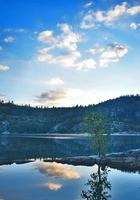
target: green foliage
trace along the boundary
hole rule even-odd
[[[110,123],[105,116],[105,114],[101,113],[89,113],[85,118],[86,122],[88,125],[88,130],[91,137],[91,142],[93,146],[93,147],[98,155],[100,157],[105,155],[107,148],[107,135],[110,133],[109,128],[109,123]]]

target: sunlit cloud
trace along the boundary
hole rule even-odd
[[[55,86],[59,85],[63,85],[64,83],[64,81],[58,77],[54,77],[56,78],[52,78],[49,80],[47,82],[48,85],[57,85]]]
[[[0,72],[5,72],[9,70],[9,66],[4,65],[0,64]]]
[[[76,179],[80,178],[80,174],[76,171],[70,167],[66,165],[60,163],[52,162],[53,163],[38,162],[36,165],[36,167],[39,171],[45,175],[50,176],[66,179]]]
[[[43,103],[45,103],[48,104],[46,103],[50,104],[51,102],[55,102],[54,103],[66,97],[67,93],[67,91],[65,90],[61,90],[63,89],[59,90],[61,89],[57,90],[50,90],[47,92],[42,93],[39,97],[38,95],[37,98],[38,102]]]
[[[50,190],[57,191],[61,189],[62,188],[62,184],[55,183],[49,182],[50,183],[46,183],[40,184],[40,187],[47,188]]]
[[[15,38],[11,36],[7,36],[9,37],[4,38],[4,42],[9,43],[10,43],[14,42]]]
[[[61,89],[53,90],[48,90],[48,91],[43,93],[36,97],[38,98],[36,99],[38,104],[43,105],[50,107],[54,107],[52,106],[58,107],[69,106],[82,105],[86,105],[91,104],[93,103],[93,99],[95,95],[95,91],[93,90],[83,90],[75,88],[65,88]]]

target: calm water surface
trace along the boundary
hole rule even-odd
[[[67,136],[59,135],[50,136],[50,135],[43,134],[41,135],[34,135],[19,137],[18,136],[14,137],[4,135],[0,137],[0,159],[1,163],[0,170],[0,200],[83,200],[81,199],[96,200],[140,200],[140,176],[139,172],[123,172],[118,170],[107,168],[102,168],[96,165],[92,167],[82,166],[74,166],[61,164],[53,162],[49,163],[43,161],[43,158],[52,157],[64,157],[69,156],[90,155],[95,153],[90,144],[90,138],[83,136],[65,135]],[[133,149],[140,148],[140,136],[131,136],[118,135],[109,137],[108,152],[118,152]],[[3,165],[1,161],[8,161],[12,163],[14,159],[19,160],[30,159],[32,158],[36,160],[33,162],[22,164]]]
[[[89,137],[82,135],[76,136],[78,135],[66,134],[68,135],[60,134],[54,134],[56,135],[49,134],[33,135],[34,134],[31,135],[15,136],[2,135],[0,138],[0,158],[11,160],[12,159],[38,158],[57,157],[66,157],[75,156],[92,155],[96,153],[92,145]],[[110,136],[108,139],[108,144],[107,153],[114,152],[118,152],[125,151],[127,150],[140,148],[140,135],[116,135],[114,136]]]
[[[87,196],[94,194],[93,200],[102,195],[102,198],[98,199],[103,200],[103,196],[106,197],[106,200],[110,199],[115,200],[140,200],[140,173],[133,173],[123,172],[116,170],[108,168],[102,169],[99,170],[98,166],[89,167],[83,166],[74,166],[61,164],[53,162],[54,163],[48,163],[41,161],[37,161],[32,163],[18,165],[14,164],[0,167],[0,196],[2,200],[66,200],[77,200],[88,199]],[[89,179],[90,184],[86,185]],[[88,194],[88,188],[91,191]],[[100,181],[98,180],[100,175]]]

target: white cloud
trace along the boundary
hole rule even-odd
[[[38,40],[45,43],[50,44],[54,44],[55,43],[55,39],[53,35],[53,31],[49,30],[45,30],[47,31],[40,32],[38,35]]]
[[[140,27],[140,24],[138,23],[133,22],[130,24],[130,28],[134,30],[137,30],[138,27]]]
[[[5,65],[0,64],[0,72],[5,72],[9,70],[9,67]]]
[[[72,52],[68,54],[61,55],[55,58],[55,56],[52,62],[51,60],[52,63],[60,65],[64,67],[76,67],[75,63],[77,59],[81,57],[81,56],[80,52],[76,51]]]
[[[43,49],[38,52],[38,60],[43,62],[45,61],[50,64],[53,64],[58,65],[62,67],[69,68],[74,68],[78,70],[82,70],[86,71],[90,69],[94,69],[96,68],[96,64],[95,60],[91,58],[87,59],[80,59],[81,57],[81,55],[79,51],[73,51],[66,54],[57,56],[53,56],[53,55],[49,53],[49,49],[47,48]]]
[[[94,4],[92,3],[94,2],[90,1],[83,6],[86,8],[88,8]]]
[[[76,65],[77,70],[81,70],[88,71],[90,69],[95,69],[96,67],[96,63],[94,59],[90,58],[89,59],[85,59],[80,62],[75,63],[75,64],[74,68]]]
[[[134,6],[127,9],[127,12],[128,14],[134,16],[132,15],[136,15],[140,13],[140,5],[136,6]]]
[[[105,49],[104,50],[100,57],[100,67],[107,67],[109,63],[119,62],[117,61],[119,61],[121,57],[125,56],[128,52],[128,48],[126,46],[118,44],[112,44],[110,45]]]
[[[77,49],[77,42],[78,44],[81,40],[81,35],[72,31],[72,26],[71,26],[67,24],[59,24],[57,25],[62,33],[55,37],[54,36],[53,31],[44,31],[38,34],[38,40],[47,44],[48,46],[38,51],[38,60],[41,62],[46,62],[49,64],[59,65],[60,66],[70,68],[74,68],[78,70],[84,70],[86,71],[90,69],[95,69],[95,67],[96,63],[94,59],[90,58],[85,58],[83,59],[81,54]],[[57,57],[55,54],[54,56],[54,51],[57,51]],[[63,51],[62,53],[60,50],[61,48]]]
[[[116,5],[113,9],[111,9],[106,13],[98,11],[95,15],[97,21],[101,22],[105,22],[105,23],[109,24],[118,19],[119,17],[124,15],[125,12],[126,14],[127,8],[127,4],[128,3],[124,2],[120,5]]]
[[[96,12],[95,12],[92,10],[88,11],[88,13],[84,16],[82,20],[80,28],[81,27],[83,29],[87,29],[95,27],[95,23],[104,23],[108,25],[112,24],[115,21],[119,18],[123,16],[131,16],[136,15],[140,13],[140,6],[134,6],[130,7],[126,2],[121,3],[123,4],[118,4],[109,10],[108,11],[104,11],[100,10]]]
[[[48,62],[52,60],[53,59],[53,55],[50,54],[50,49],[51,51],[52,47],[46,47],[48,48],[44,48],[38,51],[38,56],[37,54],[38,61],[43,62],[48,61]]]
[[[4,38],[4,42],[8,43],[12,43],[15,39],[15,38],[11,36],[7,36],[9,37]]]
[[[64,83],[64,81],[58,77],[54,77],[56,78],[52,78],[49,80],[47,82],[48,85],[63,85]]]
[[[65,67],[71,67],[75,64],[74,63],[78,57],[79,58],[81,55],[80,56],[80,52],[76,51],[73,51],[69,53],[63,54],[65,55],[53,56],[50,52],[51,48],[43,48],[45,49],[41,49],[38,53],[38,60],[43,62],[46,61],[50,64],[58,64]]]
[[[95,27],[94,16],[93,12],[92,11],[90,12],[86,15],[84,16],[82,21],[80,25],[80,28],[83,29],[87,29],[94,28]]]
[[[56,48],[63,49],[70,51],[75,51],[77,48],[77,43],[81,41],[81,36],[78,34],[73,32],[72,30],[72,26],[71,26],[67,24],[60,24],[56,25],[58,26],[61,32],[59,36],[54,37],[53,32],[54,31],[48,30],[44,31],[40,33],[39,32],[38,39],[38,40],[47,44],[50,44],[52,48]]]
[[[71,51],[76,51],[77,47],[77,42],[78,44],[81,40],[81,36],[79,34],[72,31],[72,26],[71,26],[67,24],[58,24],[58,26],[62,32],[63,33],[59,36],[58,36],[57,40],[58,40],[56,47],[63,49],[65,49]]]
[[[98,46],[97,47],[89,49],[88,52],[92,54],[93,55],[100,53],[104,51],[104,48],[102,48]]]

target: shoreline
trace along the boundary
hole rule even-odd
[[[79,156],[73,157],[55,158],[43,158],[39,160],[41,160],[45,162],[55,162],[59,163],[72,165],[76,166],[80,165],[81,166],[92,166],[96,164],[104,167],[107,166],[116,169],[124,171],[139,171],[140,173],[140,149],[136,149],[127,151],[123,152],[117,153],[113,153],[107,154],[105,157],[101,158],[97,157],[99,156]],[[20,160],[12,159],[14,160],[2,159],[1,157],[0,161],[0,165],[10,165],[15,163],[16,164],[23,164],[27,163],[34,162],[39,159],[29,159]]]
[[[84,166],[92,166],[96,164],[99,165],[104,166],[102,167],[107,166],[115,169],[127,171],[140,171],[140,149],[135,149],[137,150],[131,150],[124,152],[107,154],[104,158],[100,158],[97,156],[80,156],[76,157],[58,158],[52,158],[44,159],[45,162],[55,162],[77,166],[79,165]]]

